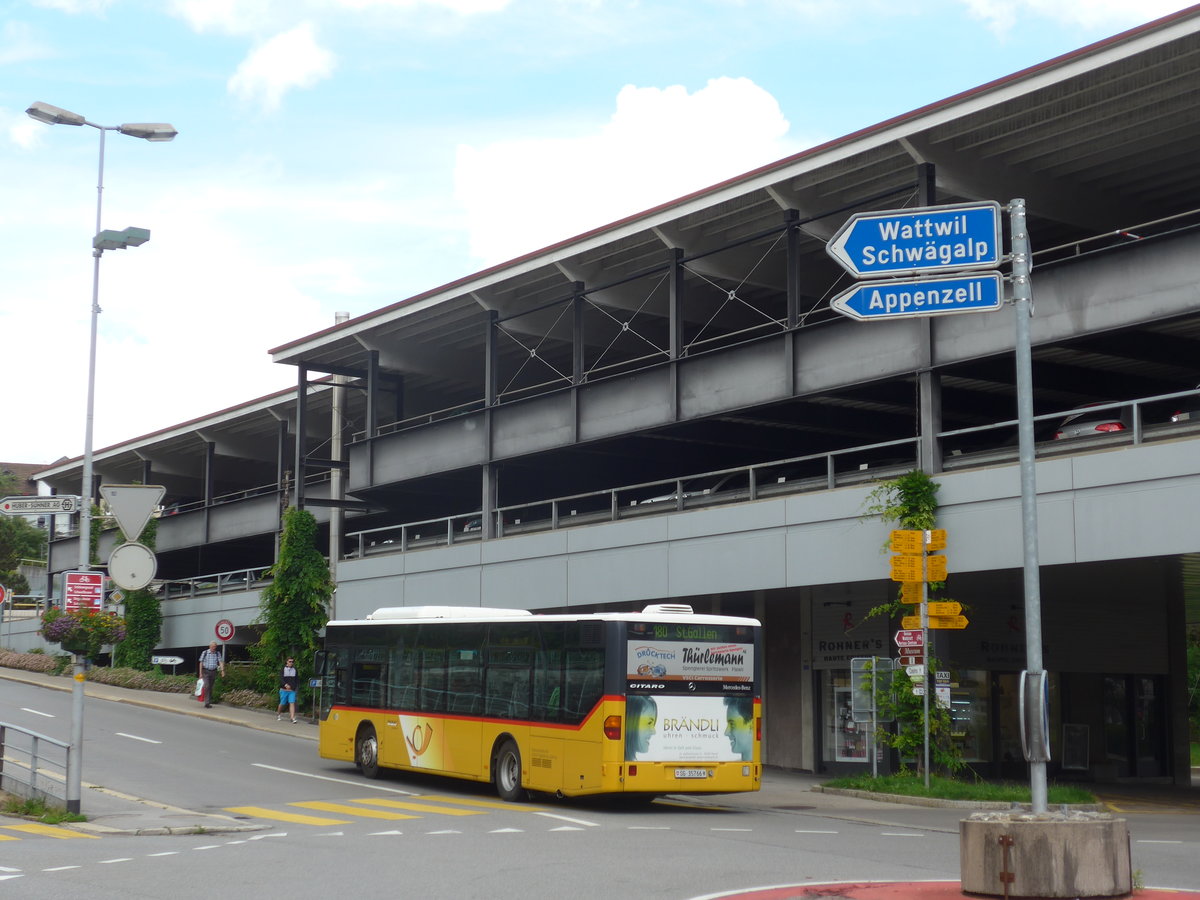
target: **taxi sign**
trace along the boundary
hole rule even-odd
[[[946,547],[946,529],[920,530],[904,529],[906,530],[891,530],[890,535],[890,543],[892,551],[901,554],[918,554],[923,552],[940,550]]]
[[[965,629],[969,623],[967,617],[961,615],[945,616],[938,616],[930,615],[928,618],[928,625],[929,629],[958,630]]]
[[[956,601],[933,601],[928,603],[928,612],[930,616],[958,616],[962,610],[962,604]]]
[[[928,556],[915,556],[897,555],[891,557],[890,568],[891,580],[902,582],[940,582],[946,580],[948,572],[947,557],[934,555]]]
[[[924,636],[921,630],[910,630],[898,630],[894,636],[894,642],[897,647],[905,648],[908,647],[923,648],[925,644]]]

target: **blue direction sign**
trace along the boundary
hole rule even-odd
[[[904,279],[858,283],[830,300],[831,307],[841,314],[860,320],[877,320],[996,310],[1002,306],[1002,276],[997,272],[941,276],[922,279]]]
[[[1001,220],[999,204],[993,201],[973,204],[956,204],[915,209],[853,214],[826,245],[827,253],[850,273],[861,278],[908,275],[965,269],[996,268],[1001,262]]]

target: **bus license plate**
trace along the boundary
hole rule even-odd
[[[708,770],[701,768],[676,768],[674,773],[676,779],[685,779],[708,778]]]

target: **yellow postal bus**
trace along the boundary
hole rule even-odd
[[[363,620],[329,622],[315,668],[322,682],[318,750],[323,758],[351,761],[369,778],[385,768],[421,771],[493,783],[502,799],[519,800],[529,790],[557,795],[620,794],[649,798],[662,793],[709,793],[759,790],[761,777],[760,624],[756,619],[694,614],[689,606],[661,604],[637,613],[538,616],[522,610],[457,607],[408,607],[380,609]]]

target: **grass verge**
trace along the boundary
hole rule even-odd
[[[49,805],[43,797],[23,798],[3,793],[0,797],[0,809],[6,815],[32,819],[43,824],[54,825],[66,822],[86,822],[88,817],[81,814],[68,812],[65,808]]]
[[[923,776],[908,774],[896,774],[874,777],[867,775],[841,777],[825,782],[826,787],[908,796],[983,802],[1018,802],[1029,803],[1031,799],[1029,786],[1011,782],[966,781],[935,776],[930,777],[930,786],[926,789]],[[1086,804],[1098,802],[1090,791],[1074,785],[1050,784],[1048,788],[1048,804]]]

